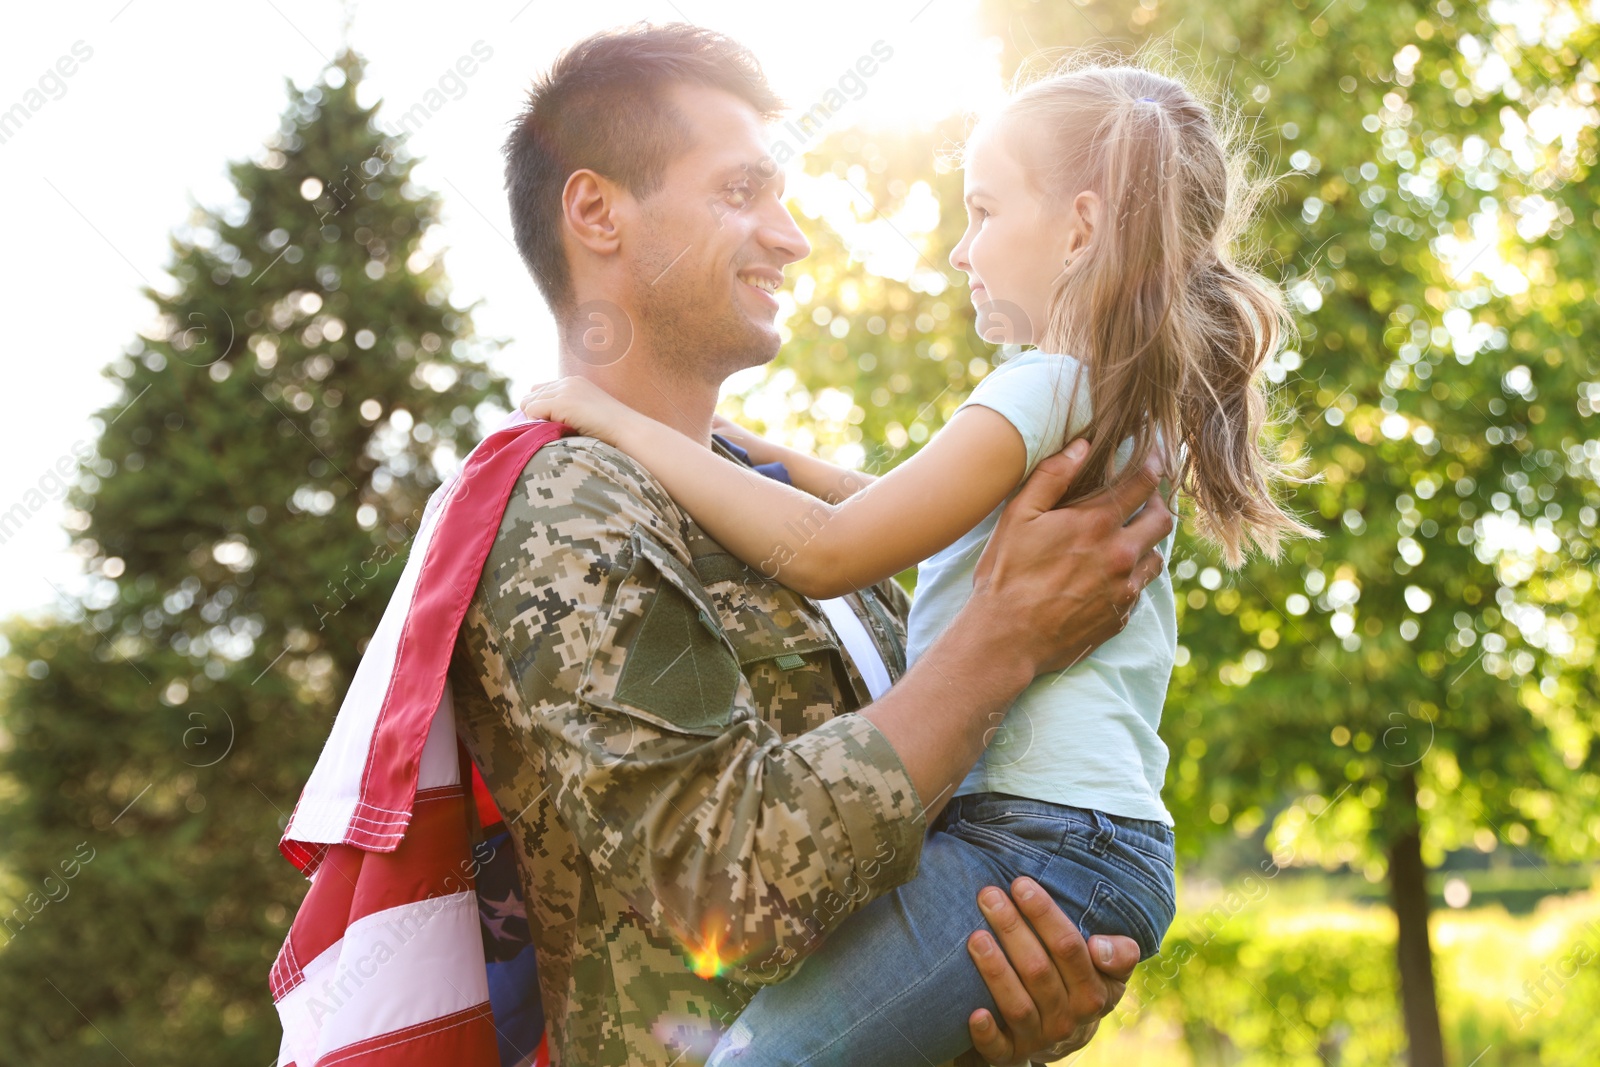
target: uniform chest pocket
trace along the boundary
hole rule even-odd
[[[696,556],[693,568],[716,609],[743,674],[750,683],[758,712],[786,736],[812,729],[840,713],[860,706],[834,633],[812,605],[798,593],[764,576],[727,553]]]
[[[624,711],[675,732],[710,735],[722,732],[735,718],[741,667],[714,605],[693,573],[642,527],[635,527],[630,538],[632,564],[613,592],[577,689],[577,697],[599,707]]]

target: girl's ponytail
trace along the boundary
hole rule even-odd
[[[1263,443],[1269,419],[1266,397],[1258,382],[1265,363],[1280,347],[1291,324],[1278,292],[1256,274],[1242,270],[1223,257],[1213,256],[1196,271],[1189,282],[1189,300],[1198,328],[1189,383],[1179,402],[1188,450],[1187,488],[1196,505],[1197,524],[1202,534],[1220,545],[1230,566],[1241,564],[1249,542],[1276,560],[1284,536],[1319,536],[1279,504],[1273,493],[1274,483],[1295,480],[1295,470],[1278,461]]]

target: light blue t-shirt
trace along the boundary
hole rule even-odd
[[[1174,824],[1160,797],[1169,754],[1157,731],[1176,652],[1175,596],[1166,566],[1160,575],[1145,588],[1124,629],[1071,668],[1037,677],[1013,704],[990,744],[956,793],[1000,792],[1122,816]],[[980,382],[963,406],[978,405],[995,410],[1016,427],[1026,445],[1026,474],[1083,432],[1089,421],[1089,386],[1085,379],[1071,420],[1067,411],[1079,365],[1072,357],[1027,350],[1002,363]],[[973,529],[919,566],[916,592],[908,622],[908,662],[914,663],[971,597],[974,568],[1003,509],[1004,502]],[[1172,534],[1159,546],[1164,558],[1170,560]],[[1128,440],[1116,457],[1124,463],[1132,445]]]

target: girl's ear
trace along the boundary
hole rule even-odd
[[[1094,191],[1085,190],[1079,193],[1074,199],[1068,214],[1069,234],[1068,252],[1070,256],[1076,256],[1091,242],[1100,218],[1102,201]]]

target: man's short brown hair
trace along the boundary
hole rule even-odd
[[[573,301],[571,273],[562,244],[561,196],[568,178],[575,170],[590,169],[622,185],[636,198],[644,199],[660,188],[667,165],[690,145],[691,125],[669,97],[668,90],[677,83],[719,88],[749,103],[765,120],[774,118],[783,108],[750,50],[722,34],[689,24],[677,23],[604,32],[587,38],[568,49],[533,86],[504,149],[510,211],[517,248],[553,312],[567,309]]]

